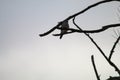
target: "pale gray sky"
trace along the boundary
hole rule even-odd
[[[41,39],[38,35],[45,32],[56,25],[59,21],[63,20],[69,16],[83,9],[89,5],[101,0],[44,0],[0,0],[0,37],[1,35],[0,44],[0,80],[82,80],[96,80],[96,77],[94,72],[93,69],[90,58],[93,53],[95,56],[96,64],[97,66],[102,79],[106,79],[107,78],[111,75],[117,75],[117,74],[111,66],[107,63],[103,57],[96,48],[84,34],[72,34],[64,36],[62,40],[61,41],[58,37],[54,37],[50,35],[42,38]],[[97,7],[90,10],[84,14],[76,18],[76,22],[84,29],[94,29],[101,28],[102,25],[106,25],[111,23],[115,23],[119,22],[118,16],[116,15],[119,4],[118,2],[112,2],[110,3],[101,5]],[[107,55],[108,55],[112,45],[115,40],[111,35],[115,35],[112,28],[107,31],[99,34],[96,34],[92,35],[101,47],[103,48]],[[115,55],[113,57],[114,62],[120,67],[120,55],[118,52],[120,48],[120,46],[119,45],[116,49]],[[72,24],[70,27],[74,27]],[[54,32],[57,33],[57,31]]]

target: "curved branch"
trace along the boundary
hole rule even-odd
[[[68,17],[68,18],[65,19],[68,20],[77,16],[83,13],[92,8],[104,3],[115,1],[116,1],[120,2],[120,0],[102,0],[104,1],[100,1],[87,7],[81,11]]]
[[[87,7],[81,11],[77,13],[70,16],[64,20],[59,23],[54,27],[48,31],[42,34],[39,34],[40,38],[41,37],[45,36],[49,34],[59,27],[62,23],[63,22],[66,20],[69,20],[81,14],[82,14],[88,10],[101,4],[109,2],[116,1],[120,2],[120,0],[102,0],[104,1],[100,1]],[[100,32],[100,31],[99,30],[99,32]]]

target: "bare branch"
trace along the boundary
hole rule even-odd
[[[119,36],[113,46],[110,52],[109,59],[110,61],[111,59],[111,58],[114,52],[114,50],[116,46],[120,39],[120,36]]]
[[[111,76],[106,80],[120,80],[120,76],[112,77]]]
[[[93,39],[90,35],[84,32],[84,33],[91,41],[98,49],[102,54],[106,60],[108,60],[107,56],[105,54],[102,50]],[[83,30],[75,23],[75,18],[73,19],[73,23],[77,28],[78,26],[81,31]]]
[[[94,60],[94,56],[92,54],[91,59],[92,63],[96,76],[97,80],[100,80],[100,78],[97,71],[96,66]]]
[[[81,14],[82,14],[88,10],[101,4],[113,1],[117,1],[120,2],[120,0],[102,0],[104,1],[100,1],[87,7],[81,11],[68,17],[68,18],[65,19],[68,20],[77,16]]]
[[[49,34],[55,30],[58,29],[58,30],[62,30],[62,28],[60,27],[64,21],[69,21],[67,20],[73,19],[73,24],[79,29],[75,29],[71,28],[67,29],[67,30],[71,31],[64,34],[66,34],[75,33],[73,32],[84,33],[86,35],[97,48],[100,52],[110,65],[114,68],[116,72],[120,75],[120,71],[118,67],[110,60],[112,55],[113,55],[114,50],[116,46],[116,44],[117,44],[119,40],[117,38],[118,41],[114,42],[116,43],[114,44],[112,49],[111,50],[109,58],[107,57],[103,51],[94,40],[88,33],[98,33],[106,30],[113,27],[119,27],[120,25],[120,23],[116,24],[110,24],[102,27],[102,28],[95,30],[82,30],[75,22],[75,17],[81,14],[82,14],[90,9],[95,7],[101,4],[109,2],[116,1],[120,2],[120,0],[102,0],[104,1],[100,1],[87,7],[81,11],[68,17],[62,21],[60,22],[54,27],[48,31],[44,33],[39,35],[39,36],[43,37],[41,36],[45,36]],[[54,36],[59,36],[62,34],[54,34]]]
[[[84,33],[91,41],[97,48],[100,52],[110,65],[114,68],[116,72],[120,75],[120,71],[118,67],[110,60],[109,61],[109,57],[108,59],[107,57],[103,51],[94,40],[89,34],[85,33]],[[79,30],[83,30],[75,23],[75,17],[73,20],[73,24],[78,27],[81,29]]]
[[[67,29],[70,30],[74,32],[83,33],[98,33],[106,30],[110,28],[114,28],[112,27],[116,28],[114,27],[120,27],[120,23],[116,24],[112,24],[106,25],[99,29],[93,30],[80,30],[71,28]],[[59,27],[58,29],[60,29]]]
[[[57,24],[59,25],[57,25],[48,31],[42,34],[39,34],[40,38],[41,37],[45,36],[49,34],[59,27],[62,23],[61,21],[60,23]]]
[[[112,27],[119,27],[120,26],[120,24],[110,24],[102,27],[101,29],[96,29],[96,30],[82,30],[78,28],[79,26],[76,25],[74,24],[78,29],[73,29],[73,28],[70,28],[66,30],[69,30],[69,32],[64,33],[64,36],[65,34],[71,34],[71,33],[75,33],[76,31],[77,33],[99,33],[99,32],[102,32],[110,28],[112,28]],[[60,36],[61,34],[53,34],[53,36]],[[61,30],[61,28],[57,28],[57,29]],[[74,18],[73,18],[74,19]],[[79,29],[79,30],[78,29]]]
[[[46,36],[47,35],[54,31],[55,29],[59,28],[59,27],[62,23],[63,22],[66,20],[68,21],[69,20],[81,14],[82,14],[88,10],[101,4],[109,2],[116,1],[120,2],[120,0],[102,0],[104,1],[100,1],[87,7],[81,11],[77,13],[70,16],[64,20],[60,22],[54,27],[48,31],[42,34],[39,34],[40,37]],[[87,32],[93,33],[100,32],[105,30],[109,28],[105,28],[103,30],[93,31],[92,32],[90,31]],[[119,24],[115,25],[111,25],[114,26],[120,26],[120,24],[118,25]]]
[[[64,33],[64,36],[66,34],[70,34],[75,32],[73,31],[69,32]],[[53,34],[53,36],[60,36],[62,34]]]

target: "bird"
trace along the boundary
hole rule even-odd
[[[69,27],[68,20],[66,20],[62,22],[61,27],[61,32],[60,35],[61,33],[60,38],[61,40],[63,36],[68,30],[66,30],[70,28]]]

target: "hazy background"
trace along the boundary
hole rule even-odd
[[[0,0],[0,80],[96,80],[96,78],[90,58],[93,53],[95,56],[96,65],[101,79],[104,80],[110,76],[117,76],[117,74],[114,70],[106,61],[100,53],[96,48],[84,34],[80,34],[76,33],[68,35],[63,36],[62,40],[59,39],[59,37],[54,37],[51,35],[42,38],[38,35],[47,31],[51,28],[55,26],[59,21],[63,20],[69,16],[85,8],[89,5],[99,1],[101,0]],[[81,15],[76,18],[76,22],[80,25],[82,29],[96,29],[101,28],[102,25],[105,25],[119,22],[119,20],[118,15],[117,17],[118,12],[117,8],[119,7],[120,3],[116,2],[111,2],[107,4],[103,4],[88,11],[84,14]],[[98,43],[103,49],[106,53],[106,55],[109,55],[109,51],[115,41],[115,39],[112,35],[116,36],[113,30],[115,29],[108,29],[110,30],[97,34],[93,34],[91,35]],[[119,51],[120,47],[118,45],[112,59],[119,67],[120,69],[120,55]],[[69,27],[75,27],[71,24],[71,20],[70,22],[68,22],[72,25]],[[59,31],[55,31],[54,33],[59,33]],[[119,29],[118,27],[114,30]]]

